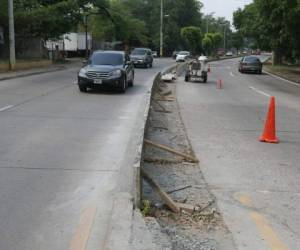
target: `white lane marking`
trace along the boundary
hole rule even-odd
[[[230,71],[230,74],[233,78],[235,76],[232,71],[231,73]]]
[[[6,106],[2,108],[0,108],[0,112],[2,112],[11,108],[15,106],[13,105],[9,105],[7,106]]]
[[[273,77],[283,81],[287,83],[291,84],[295,86],[300,87],[300,84],[293,82],[278,76],[266,71],[262,71],[265,73]]]
[[[255,88],[256,87],[250,86],[249,87],[250,89],[258,93],[267,97],[271,97],[272,96],[260,90]]]

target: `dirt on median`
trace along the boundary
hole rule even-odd
[[[183,210],[179,213],[172,212],[154,189],[144,179],[143,184],[143,212],[146,216],[145,221],[159,249],[206,249],[235,249],[231,235],[224,223],[216,203],[215,197],[211,193],[207,184],[204,179],[200,169],[201,164],[189,161],[180,156],[152,146],[146,143],[143,158],[143,171],[147,172],[160,187],[165,192],[177,203],[185,204],[189,207],[195,208],[194,211]],[[159,144],[167,146],[177,151],[187,155],[194,156],[192,148],[187,136],[176,99],[176,83],[161,83],[157,91],[153,97],[150,112],[148,128],[146,132],[146,139]],[[165,96],[161,94],[165,93],[169,94]]]

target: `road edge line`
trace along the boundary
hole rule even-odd
[[[279,76],[273,73],[269,72],[265,70],[263,70],[263,74],[264,73],[271,76],[275,78],[283,81],[290,84],[295,86],[300,87],[300,83],[297,83],[292,81]]]

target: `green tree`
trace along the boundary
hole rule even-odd
[[[274,61],[276,63],[282,63],[283,58],[289,59],[293,57],[293,53],[299,52],[300,47],[299,43],[300,39],[299,29],[300,21],[300,2],[297,0],[271,0],[267,1],[259,0],[255,0],[255,4],[257,7],[258,13],[261,21],[260,23],[262,27],[265,31],[266,36],[270,39],[270,45],[275,54]]]
[[[207,33],[202,40],[202,45],[203,49],[206,53],[207,56],[211,55],[213,48],[213,43],[211,39],[211,37],[207,36]]]
[[[244,44],[244,40],[242,34],[241,36],[240,32],[236,32],[232,34],[231,39],[232,46],[238,50],[238,51],[242,48]]]
[[[274,53],[274,63],[282,63],[283,59],[288,60],[292,60],[300,56],[300,34],[299,30],[300,20],[300,4],[299,0],[270,0],[266,1],[262,0],[256,0],[251,4],[242,9],[237,10],[234,14],[234,24],[237,30],[248,40],[254,42],[252,47],[258,47],[262,49],[271,49]]]
[[[201,29],[199,27],[191,26],[189,27],[185,27],[181,29],[181,36],[186,42],[189,48],[192,52],[193,54],[200,53],[202,49],[201,47],[202,35]]]
[[[206,32],[205,37],[207,41],[210,40],[211,42],[210,54],[211,54],[215,55],[217,50],[221,44],[223,39],[222,35],[218,32],[214,33],[207,33]]]

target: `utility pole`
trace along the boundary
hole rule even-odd
[[[226,23],[224,26],[224,51],[226,51]]]
[[[10,57],[10,69],[13,70],[15,69],[16,60],[15,55],[15,39],[14,22],[14,15],[13,4],[13,0],[8,0],[8,7],[9,25],[9,39]]]
[[[85,36],[86,50],[85,55],[86,53],[86,58],[87,60],[89,56],[89,52],[88,39],[88,15],[89,14],[85,15]]]
[[[206,17],[206,32],[207,34],[209,30],[208,27],[208,17]]]
[[[164,56],[163,55],[163,0],[161,0],[161,18],[160,33],[160,57]]]

